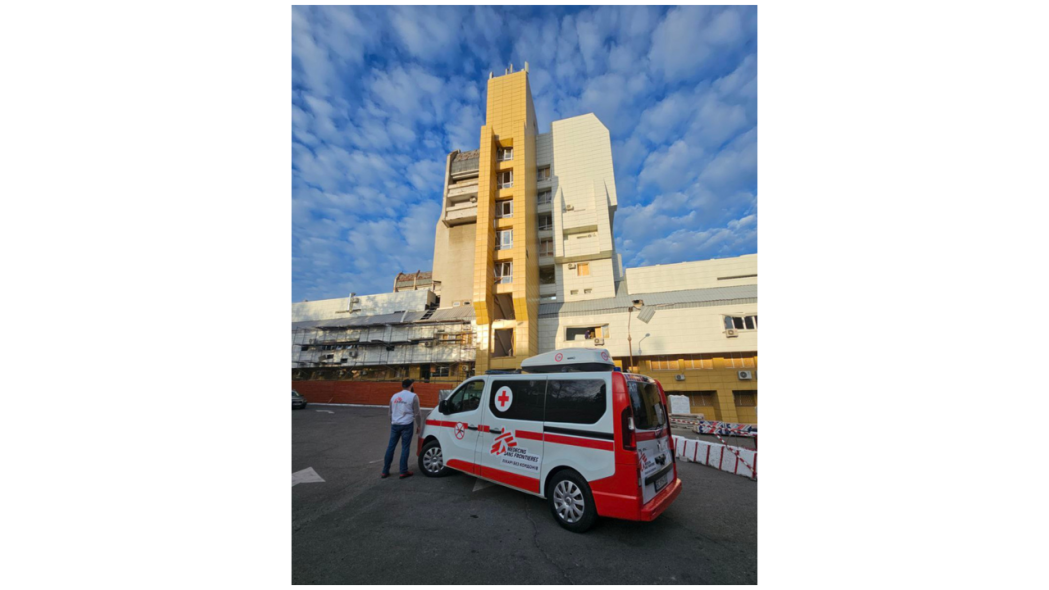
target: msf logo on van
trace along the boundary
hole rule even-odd
[[[517,445],[512,432],[507,432],[495,438],[490,451],[492,455],[503,455],[511,448],[516,447]]]

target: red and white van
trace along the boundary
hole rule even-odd
[[[680,493],[665,395],[659,382],[644,376],[617,372],[605,349],[566,349],[535,356],[521,363],[524,373],[483,375],[466,380],[431,412],[419,437],[419,468],[429,477],[446,476],[452,469],[548,499],[553,515],[563,527],[579,533],[588,529],[598,516],[643,521],[653,520],[667,508]]]

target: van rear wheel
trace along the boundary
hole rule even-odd
[[[432,440],[424,444],[422,451],[418,458],[419,467],[423,474],[429,477],[442,477],[450,474],[450,469],[444,464],[443,455],[440,445],[436,440]]]
[[[575,473],[567,470],[555,475],[549,486],[548,500],[555,519],[562,527],[572,532],[581,533],[586,531],[595,523],[597,515],[590,488],[582,477]]]

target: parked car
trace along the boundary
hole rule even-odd
[[[647,522],[659,516],[679,495],[683,484],[677,476],[665,394],[657,380],[616,370],[607,350],[566,349],[543,354],[524,360],[520,374],[488,374],[468,379],[429,414],[418,441],[419,468],[428,477],[441,477],[455,470],[547,499],[554,517],[561,526],[573,532],[585,532],[599,516]]]
[[[292,409],[304,409],[308,406],[305,398],[295,390],[292,390]]]

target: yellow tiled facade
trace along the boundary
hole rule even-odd
[[[478,185],[477,225],[475,250],[473,303],[477,325],[477,348],[476,369],[478,373],[491,369],[519,367],[522,360],[538,352],[538,245],[535,225],[536,211],[536,142],[537,124],[526,70],[488,79],[486,124],[481,128]],[[513,330],[512,356],[495,356],[494,330]],[[497,284],[495,265],[504,261],[512,262],[512,282]],[[497,230],[513,231],[513,247],[496,251]],[[513,213],[510,218],[496,218],[496,201],[512,200]],[[513,187],[500,188],[499,173],[512,171]],[[499,161],[499,148],[513,148],[513,158],[509,161]],[[509,297],[510,305],[500,305],[496,297]]]

